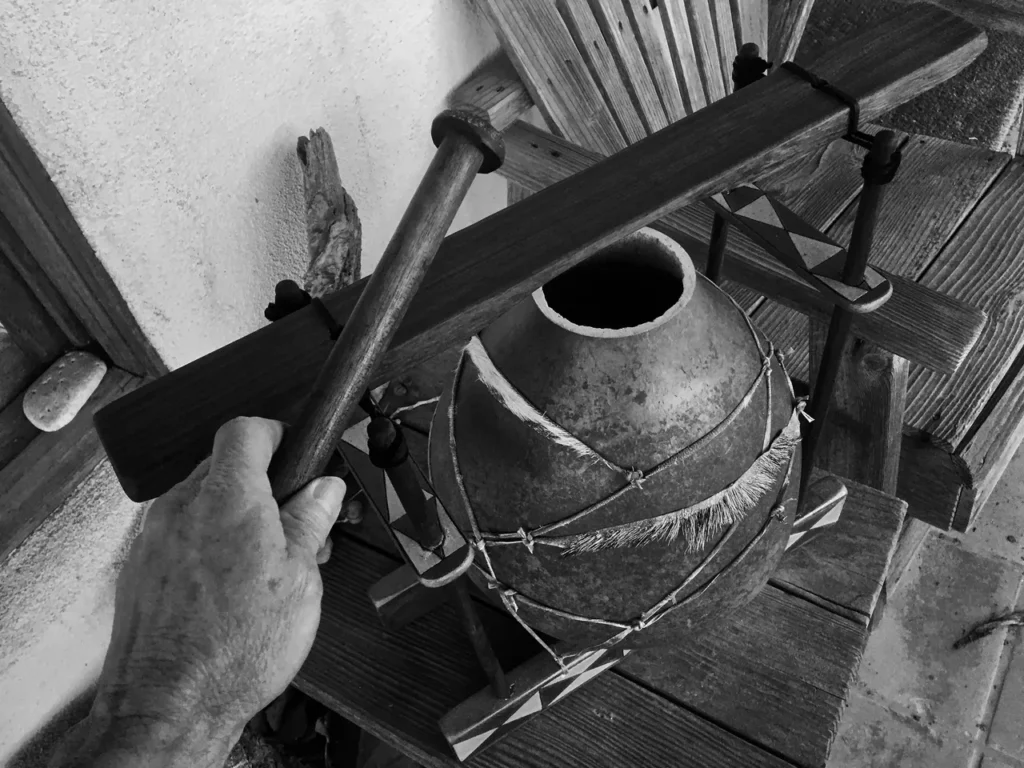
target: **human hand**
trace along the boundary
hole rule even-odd
[[[316,557],[339,513],[345,492],[344,481],[330,476],[313,481],[278,509],[266,471],[284,432],[280,422],[242,417],[223,425],[216,435],[212,456],[189,477],[152,505],[124,566],[117,587],[113,633],[90,716],[77,727],[55,765],[159,765],[220,766],[248,720],[286,689],[309,653],[319,623],[322,588]]]

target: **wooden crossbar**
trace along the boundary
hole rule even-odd
[[[777,167],[795,153],[813,151],[845,133],[849,119],[846,107],[782,71],[705,108],[581,172],[446,238],[373,380],[382,383],[475,332],[542,285],[620,237],[712,193],[730,187]],[[97,427],[124,488],[132,499],[150,499],[183,478],[209,452],[216,428],[235,415],[255,415],[280,418],[305,397],[330,348],[328,330],[316,308],[309,307],[166,376],[104,409],[97,417]],[[862,118],[868,121],[957,73],[985,48],[983,32],[942,10],[914,10],[894,18],[886,29],[856,37],[816,62],[816,72],[860,100]],[[338,323],[344,323],[365,286],[365,279],[326,298],[325,304]]]

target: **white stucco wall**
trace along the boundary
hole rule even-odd
[[[258,327],[277,280],[301,276],[306,259],[301,179],[294,153],[296,137],[314,127],[325,126],[335,143],[343,182],[359,208],[364,230],[364,274],[374,266],[431,155],[428,125],[449,94],[498,43],[467,0],[180,0],[169,4],[119,0],[8,0],[0,6],[0,95],[37,151],[95,249],[151,339],[171,367],[177,367]],[[496,177],[479,178],[455,225],[464,225],[504,205],[504,183]]]
[[[433,152],[427,128],[449,94],[498,43],[464,0],[179,0],[170,4],[119,0],[7,0],[0,4],[0,95],[38,153],[99,256],[168,365],[179,366],[264,324],[262,312],[278,279],[302,276],[306,257],[301,179],[294,153],[296,138],[311,128],[325,126],[334,140],[344,184],[358,205],[364,232],[363,271],[373,268]],[[109,634],[112,581],[140,510],[109,488],[114,478],[106,466],[0,568],[0,759],[1,765],[96,677]],[[504,205],[504,182],[496,177],[478,178],[455,224],[461,227]]]

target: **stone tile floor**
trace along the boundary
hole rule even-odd
[[[968,628],[996,613],[1024,606],[1021,589],[1024,578],[1024,448],[1017,453],[976,524],[966,534],[931,533],[898,586],[868,644],[851,699],[840,726],[828,768],[978,768],[1024,768],[1024,634],[1021,629],[1002,630],[956,651],[952,645]]]

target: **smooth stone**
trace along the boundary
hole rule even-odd
[[[95,391],[103,379],[107,369],[105,362],[90,353],[75,351],[64,355],[52,365],[29,387],[24,398],[23,409],[28,420],[40,430],[50,432],[57,431],[71,422]]]

